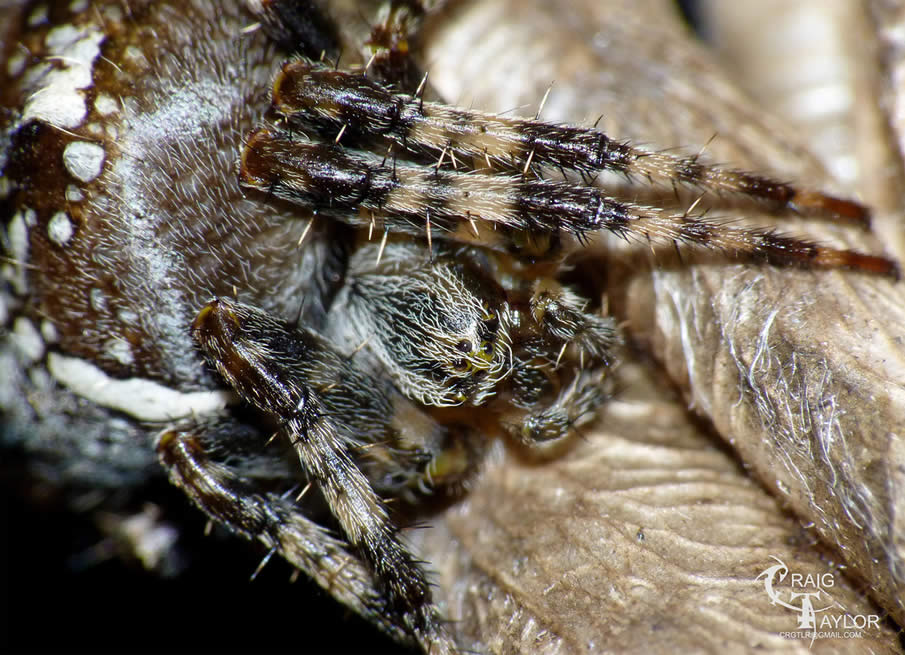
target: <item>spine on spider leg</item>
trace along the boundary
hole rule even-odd
[[[374,418],[378,430],[393,412],[380,404],[381,387],[369,381],[314,334],[299,331],[257,309],[221,298],[203,308],[192,324],[193,337],[227,382],[248,402],[278,419],[286,428],[307,473],[316,481],[350,544],[356,548],[373,573],[377,587],[387,596],[385,611],[394,617],[398,625],[425,647],[453,651],[455,646],[442,627],[426,579],[413,556],[402,546],[383,504],[348,453],[354,437],[340,435],[332,421],[349,417],[333,416],[338,406],[327,401],[329,394],[341,395],[339,406],[364,398],[343,385],[366,388],[378,407],[358,407],[355,411],[385,414],[383,423]]]
[[[403,150],[471,168],[494,167],[523,172],[531,165],[573,170],[592,176],[604,170],[671,183],[684,184],[714,191],[735,193],[765,202],[770,206],[869,225],[869,210],[855,202],[778,181],[757,174],[702,163],[697,156],[687,157],[643,150],[612,139],[596,130],[511,117],[502,117],[469,110],[462,110],[393,92],[361,74],[331,70],[298,59],[285,64],[273,83],[273,107],[279,114],[333,137],[341,133],[349,143],[392,143]]]

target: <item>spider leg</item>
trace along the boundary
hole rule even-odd
[[[512,337],[514,343],[515,361],[508,387],[513,407],[505,411],[501,423],[509,436],[529,447],[542,447],[566,437],[570,431],[591,420],[596,412],[610,397],[606,381],[606,373],[614,352],[622,341],[613,319],[585,311],[587,301],[551,278],[542,278],[534,283],[530,299],[514,303],[527,316],[507,321],[515,326]]]
[[[520,176],[461,174],[421,165],[395,163],[391,171],[373,155],[320,144],[290,142],[287,132],[262,127],[250,134],[239,165],[242,184],[265,191],[306,207],[322,208],[322,212],[354,225],[366,226],[374,215],[386,228],[423,236],[428,209],[432,228],[453,239],[474,240],[467,226],[476,219],[492,224],[501,233],[493,247],[514,243],[511,234],[570,234],[579,244],[597,232],[607,231],[626,239],[634,238],[666,244],[677,242],[720,251],[732,256],[761,259],[773,264],[858,270],[898,278],[898,265],[886,258],[821,246],[808,241],[780,235],[771,230],[734,228],[703,216],[641,205],[610,197],[593,187],[543,180],[525,180]]]
[[[552,401],[535,404],[521,410],[517,406],[502,415],[501,424],[510,437],[528,448],[545,448],[567,437],[571,432],[594,419],[597,411],[610,399],[611,395],[607,390],[605,382],[606,367],[602,364],[594,369],[579,371],[567,386],[561,389]],[[525,386],[528,370],[521,373],[515,373],[513,378]],[[544,371],[538,370],[535,375],[542,375]]]
[[[589,360],[606,363],[610,358],[611,351],[622,343],[613,317],[604,317],[584,311],[588,302],[551,278],[543,278],[535,283],[533,293],[529,303],[530,313],[543,332],[562,348],[557,355],[557,365],[567,347],[575,347],[582,357],[586,355]]]
[[[326,529],[306,517],[292,500],[272,493],[260,493],[232,469],[212,460],[202,443],[206,440],[199,427],[164,432],[157,442],[158,455],[173,484],[181,488],[210,518],[249,540],[256,540],[274,550],[346,606],[377,625],[396,639],[409,640],[409,636],[386,614],[386,601],[380,590],[376,588],[370,571],[356,554],[350,551],[346,543],[330,535]]]
[[[352,453],[362,442],[397,441],[398,430],[393,423],[399,413],[408,420],[408,412],[398,412],[386,387],[334,352],[324,340],[312,333],[299,330],[254,308],[221,297],[203,308],[192,324],[193,336],[221,374],[243,399],[280,420],[309,477],[319,486],[346,539],[371,572],[375,585],[385,599],[383,610],[397,626],[429,652],[455,652],[455,645],[441,624],[439,612],[433,604],[429,585],[418,563],[401,542],[386,507],[352,457]]]
[[[500,116],[429,102],[392,91],[361,74],[329,70],[305,60],[285,62],[273,85],[273,108],[291,121],[318,129],[343,127],[356,143],[385,145],[388,140],[417,156],[438,158],[440,152],[448,152],[454,160],[473,163],[476,170],[489,160],[499,169],[514,172],[527,170],[530,165],[568,169],[591,177],[604,170],[669,183],[748,196],[775,208],[869,225],[870,211],[858,203],[809,189],[802,189],[758,174],[702,163],[699,157],[643,150],[625,142],[617,141],[594,129],[554,124],[522,118]]]

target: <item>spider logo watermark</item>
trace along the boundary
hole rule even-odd
[[[765,590],[773,605],[779,605],[798,614],[798,630],[780,633],[780,636],[791,639],[810,638],[811,644],[817,639],[862,638],[864,630],[878,630],[881,616],[874,614],[850,615],[836,601],[819,608],[823,596],[831,596],[829,591],[836,583],[833,573],[811,574],[791,573],[788,566],[781,560],[774,556],[775,565],[769,567],[758,575],[756,580],[763,580]],[[776,587],[785,582],[792,587],[786,592]]]

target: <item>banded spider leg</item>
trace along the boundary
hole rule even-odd
[[[256,129],[248,138],[240,166],[241,183],[353,225],[366,226],[377,220],[386,230],[397,230],[420,236],[435,228],[442,236],[504,251],[522,250],[528,240],[570,237],[580,243],[603,229],[622,237],[663,243],[676,242],[718,250],[732,256],[760,258],[774,264],[849,269],[896,277],[900,274],[897,265],[887,258],[821,246],[802,239],[783,236],[769,229],[740,229],[685,212],[639,205],[607,196],[599,188],[509,174],[464,173],[416,163],[390,162],[376,154],[302,140],[294,132],[267,126]],[[535,252],[538,256],[556,253]]]

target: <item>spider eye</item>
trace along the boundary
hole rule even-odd
[[[453,360],[452,365],[456,370],[463,371],[469,369],[469,363],[466,359],[462,358],[457,359]]]
[[[463,353],[467,353],[471,352],[473,347],[471,342],[468,340],[463,340],[459,342],[455,346],[458,351]]]
[[[493,354],[493,345],[492,341],[482,341],[482,350],[484,354],[489,356]]]

